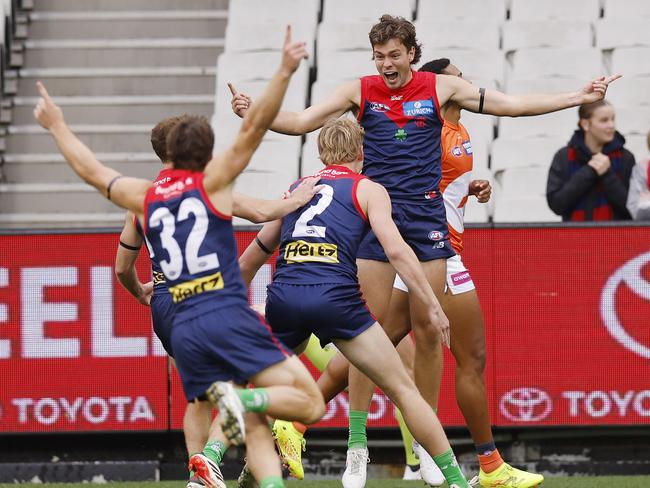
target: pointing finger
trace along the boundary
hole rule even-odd
[[[231,82],[228,82],[227,85],[230,91],[233,96],[237,94],[237,91]]]
[[[605,83],[608,84],[622,77],[622,75],[620,74],[616,74],[609,77],[604,80]]]
[[[51,101],[51,98],[45,87],[43,83],[39,81],[37,81],[36,86],[37,84],[37,89],[41,97],[48,101]]]
[[[291,29],[291,25],[287,25],[286,29],[285,38],[284,43],[285,41],[285,45],[289,44],[291,41],[292,33]]]

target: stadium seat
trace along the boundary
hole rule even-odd
[[[320,129],[311,133],[307,134],[302,150],[301,163],[301,176],[308,176],[314,174],[323,168],[323,164],[320,160],[318,154],[317,139]]]
[[[239,52],[262,51],[276,51],[281,52],[283,45],[285,34],[282,24],[270,22],[261,22],[257,23],[248,23],[244,26],[228,23],[226,30],[225,41],[225,51],[229,53]],[[312,59],[314,54],[313,48],[316,35],[316,23],[298,23],[292,26],[292,39],[307,42],[307,50]],[[256,35],[251,35],[252,31]]]
[[[512,68],[508,76],[514,78],[555,77],[584,77],[588,79],[605,73],[600,50],[596,49],[564,49],[554,48],[546,49],[537,48],[533,49],[522,49],[515,51],[512,55]]]
[[[583,48],[591,48],[594,44],[592,25],[589,21],[551,20],[524,20],[520,21],[512,20],[503,24],[503,39],[502,46],[504,51],[511,51],[524,48],[562,48],[570,45],[572,49]]]
[[[617,18],[613,19],[605,18],[596,22],[596,46],[602,49],[611,49],[623,47],[650,46],[650,30],[648,27],[649,22],[647,18]]]
[[[248,169],[238,177],[235,184],[235,191],[251,194],[257,198],[266,199],[276,199],[280,198],[293,182],[296,179],[290,175],[284,173],[273,171],[266,171],[250,170]]]
[[[428,22],[420,21],[415,22],[418,34],[418,38],[424,48],[441,48],[487,50],[498,50],[500,43],[500,22],[495,20],[487,20],[470,19],[466,20]]]
[[[406,18],[408,20],[412,20],[415,7],[415,2],[412,0],[357,0],[353,1],[345,0],[324,0],[323,5],[323,21],[339,21],[343,19],[366,21],[376,23],[383,14],[389,14]]]
[[[562,218],[554,213],[549,209],[545,196],[510,198],[503,197],[495,199],[493,216],[492,218],[494,223],[506,223],[561,222]]]
[[[461,49],[439,48],[429,45],[425,45],[422,49],[422,58],[420,64],[423,64],[434,59],[443,58],[447,58],[462,71],[464,78],[478,85],[477,80],[485,81],[490,80],[488,85],[481,84],[480,86],[495,87],[495,83],[500,84],[504,77],[505,71],[505,58],[502,51],[496,50],[483,50]]]
[[[314,28],[318,20],[320,0],[275,0],[271,1],[265,0],[229,0],[228,23],[243,28],[246,32],[250,33],[249,25],[265,22],[273,22],[276,27],[287,23],[295,27],[301,24],[311,24]]]
[[[324,79],[320,78],[312,84],[311,89],[311,97],[310,106],[321,101],[334,92],[345,80],[329,79]]]
[[[577,127],[578,118],[576,109],[569,109],[539,116],[514,118],[508,117],[501,117],[499,120],[498,136],[511,139],[531,137],[564,137],[568,139]]]
[[[564,78],[512,78],[507,80],[506,87],[507,93],[542,93],[563,92],[574,91],[579,89],[587,83],[590,79],[586,74],[582,77],[573,78],[569,77]]]
[[[488,143],[492,141],[494,137],[496,118],[490,115],[478,114],[464,110],[461,114],[461,122],[467,129],[472,140],[477,139],[483,140]]]
[[[539,20],[543,19],[556,20],[596,20],[600,15],[600,0],[547,0],[539,2],[527,0],[510,0],[510,18],[514,20]]]
[[[633,135],[626,137],[625,147],[634,154],[635,158],[637,162],[650,160],[650,153],[648,149],[647,142],[647,135]]]
[[[317,67],[318,79],[322,80],[335,81],[339,83],[364,76],[377,74],[370,49],[360,51],[330,51],[322,53],[319,57]]]
[[[616,124],[617,130],[626,136],[633,135],[646,135],[650,129],[650,105],[633,105],[631,106],[616,106]]]
[[[329,21],[319,24],[318,29],[317,52],[319,57],[323,52],[340,51],[363,51],[367,52],[369,57],[372,55],[372,51],[368,36],[368,32],[372,26],[372,22],[366,21],[349,21]]]
[[[604,0],[604,17],[609,19],[614,18],[628,19],[631,18],[650,17],[650,3],[646,0]]]
[[[628,48],[618,48],[613,50],[612,57],[612,67],[611,72],[624,74],[625,77],[646,76],[650,76],[650,47],[630,47]]]
[[[506,0],[456,0],[452,2],[445,0],[426,0],[419,2],[417,16],[417,20],[422,24],[439,22],[442,16],[446,19],[483,19],[501,21],[506,19]]]
[[[650,77],[623,77],[615,82],[608,89],[606,98],[616,106],[650,105]]]
[[[500,137],[493,141],[491,151],[491,169],[495,174],[500,171],[512,168],[523,167],[540,167],[548,169],[556,152],[562,147],[566,145],[571,135],[567,133],[565,136],[549,137],[514,138]]]

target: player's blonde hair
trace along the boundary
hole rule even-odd
[[[324,125],[318,137],[317,142],[320,159],[325,164],[351,163],[356,161],[362,146],[364,134],[364,129],[359,125],[357,121],[349,119],[330,119]]]

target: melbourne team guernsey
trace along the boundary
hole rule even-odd
[[[203,172],[169,169],[162,172],[145,197],[144,231],[152,260],[160,267],[175,306],[175,321],[179,322],[209,312],[214,309],[233,305],[248,306],[247,297],[237,261],[237,249],[230,216],[223,215],[215,209],[203,187]]]
[[[440,185],[440,191],[443,195],[451,244],[456,253],[460,254],[463,248],[462,236],[464,231],[464,210],[467,199],[473,166],[473,152],[468,132],[462,124],[454,124],[445,120],[442,132],[442,179]]]
[[[314,175],[320,177],[319,184],[324,186],[309,204],[284,217],[281,232],[281,243],[273,282],[301,285],[351,283],[357,283],[356,253],[359,245],[369,228],[368,222],[356,198],[357,185],[364,177],[343,166],[331,165]]]
[[[361,77],[361,100],[358,120],[365,130],[364,145],[364,161],[363,174],[385,187],[393,201],[414,202],[426,203],[430,199],[439,197],[438,193],[441,176],[441,157],[440,140],[443,121],[440,115],[440,108],[436,92],[436,75],[431,72],[413,72],[413,79],[400,89],[390,90],[379,75]]]

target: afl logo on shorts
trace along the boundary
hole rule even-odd
[[[444,234],[442,232],[438,231],[431,231],[428,235],[429,240],[438,241],[444,238]]]
[[[650,359],[650,344],[642,342],[640,338],[644,336],[644,330],[647,330],[647,318],[650,314],[650,282],[646,279],[648,266],[650,262],[650,252],[646,252],[630,260],[617,269],[608,279],[601,294],[600,307],[600,312],[603,323],[610,335],[622,346],[629,351],[646,359]],[[630,312],[636,310],[635,314]],[[634,306],[630,306],[633,302]]]
[[[454,146],[451,151],[452,155],[456,157],[460,157],[462,154],[462,149],[458,146]]]
[[[385,112],[389,110],[389,108],[387,105],[377,102],[370,102],[369,106],[372,111],[381,113]]]

